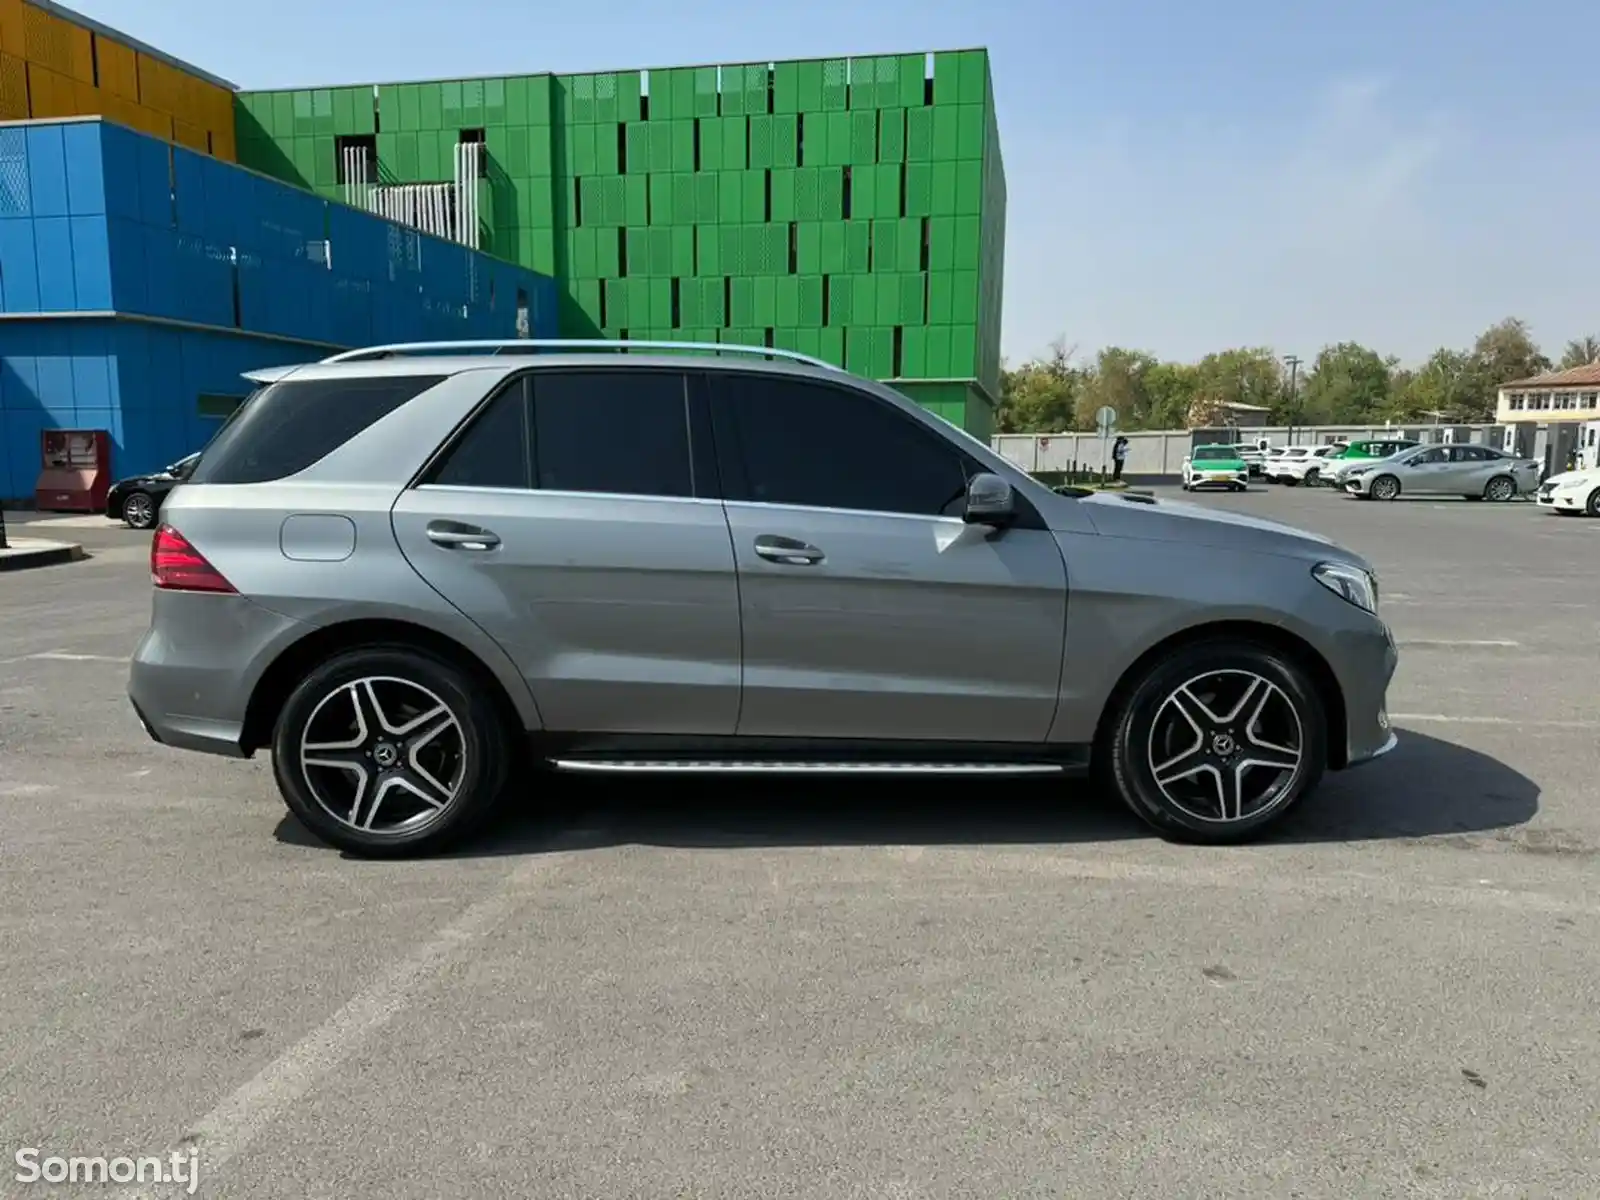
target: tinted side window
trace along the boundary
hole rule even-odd
[[[1452,458],[1459,462],[1482,462],[1487,460],[1492,456],[1481,447],[1473,446],[1456,446],[1451,449]]]
[[[481,411],[431,472],[425,482],[444,486],[522,489],[531,488],[532,476],[526,380],[518,379],[507,386]]]
[[[745,499],[756,502],[925,515],[948,515],[959,511],[967,480],[966,460],[956,447],[869,395],[835,386],[785,377],[719,373],[718,386],[744,469]]]
[[[306,469],[414,397],[445,379],[440,375],[390,376],[303,380],[286,379],[259,392],[228,422],[206,449],[189,480],[196,484],[245,484],[275,481]]]
[[[687,378],[682,372],[597,369],[593,370],[537,372],[533,377],[534,459],[536,484],[540,489],[644,496],[689,497],[696,495],[690,448]]]
[[[1447,461],[1449,455],[1447,450],[1443,448],[1435,448],[1414,455],[1408,460],[1411,465],[1421,465],[1441,463]]]

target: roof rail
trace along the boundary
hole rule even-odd
[[[497,339],[396,343],[345,351],[321,360],[325,363],[359,362],[417,353],[440,354],[498,354],[508,351],[548,351],[552,352],[602,350],[631,351],[687,351],[716,354],[743,354],[778,360],[790,361],[834,371],[843,369],[819,358],[784,349],[770,347],[715,343],[609,339],[545,339],[507,338]]]

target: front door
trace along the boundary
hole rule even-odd
[[[954,443],[886,401],[844,383],[719,371],[712,376],[716,436],[741,593],[744,680],[740,736],[1033,743],[1044,741],[1054,716],[1059,691],[1068,579],[1058,543],[1038,518],[1000,533],[961,521],[966,480],[977,464]]]
[[[395,533],[409,560],[426,580],[499,642],[520,667],[548,730],[588,733],[647,733],[726,736],[734,733],[739,705],[739,604],[735,564],[709,452],[692,454],[691,441],[709,446],[709,423],[702,395],[682,372],[590,369],[541,371],[515,381],[485,408],[419,486],[407,491],[392,510]]]
[[[1404,491],[1416,493],[1436,493],[1456,490],[1454,479],[1459,468],[1451,462],[1450,447],[1436,446],[1412,454],[1405,465],[1409,468],[1402,476]],[[1374,467],[1374,474],[1381,473],[1382,467]]]

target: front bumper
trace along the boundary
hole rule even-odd
[[[1568,511],[1581,512],[1586,510],[1587,495],[1580,491],[1568,491],[1554,490],[1547,492],[1541,489],[1535,496],[1535,502],[1541,506],[1556,511]]]
[[[151,624],[135,651],[129,670],[128,695],[142,726],[155,741],[171,747],[231,757],[249,757],[242,743],[246,713],[255,687],[268,663],[309,629],[303,623],[273,612],[241,596],[163,591],[155,589]]]
[[[1196,472],[1190,476],[1189,485],[1191,489],[1207,487],[1234,488],[1248,485],[1249,477],[1248,472]]]
[[[1334,667],[1344,694],[1346,738],[1344,766],[1354,767],[1380,758],[1394,749],[1398,741],[1387,714],[1387,691],[1398,665],[1398,651],[1388,627],[1380,622],[1378,630],[1352,628],[1338,637],[1336,647],[1338,663]]]

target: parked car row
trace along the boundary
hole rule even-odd
[[[1452,495],[1474,500],[1507,501],[1540,491],[1542,464],[1533,459],[1514,455],[1484,445],[1463,443],[1428,445],[1409,439],[1370,439],[1343,444],[1289,447],[1269,452],[1264,473],[1269,481],[1292,485],[1326,485],[1354,498],[1391,501],[1403,495]],[[1590,498],[1575,485],[1561,494],[1572,511],[1583,511]]]

